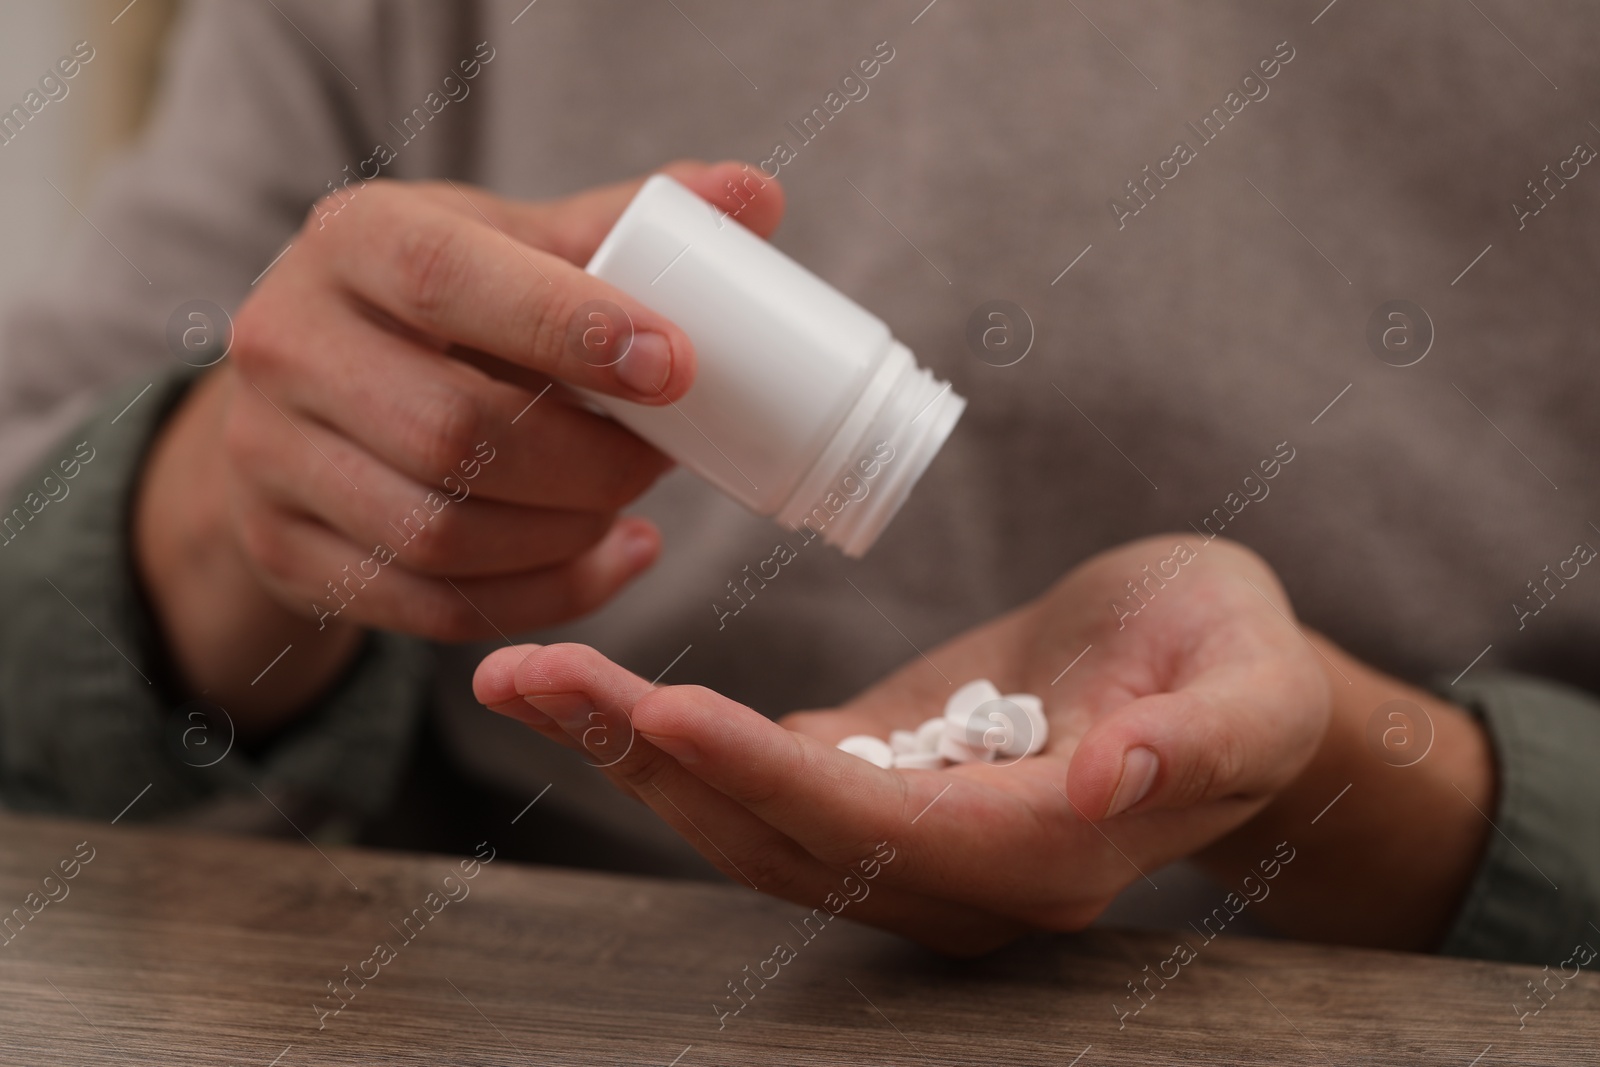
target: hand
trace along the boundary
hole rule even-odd
[[[1309,765],[1254,818],[1194,857],[1220,884],[1237,885],[1284,839],[1299,847],[1293,877],[1277,880],[1268,897],[1252,903],[1252,909],[1282,933],[1299,939],[1418,951],[1436,950],[1456,918],[1491,836],[1497,789],[1496,765],[1486,729],[1465,710],[1363,664],[1321,635],[1307,631],[1322,656],[1334,698],[1330,725]]]
[[[1275,576],[1257,556],[1228,542],[1171,536],[1138,542],[1086,561],[1037,600],[933,650],[840,709],[789,716],[781,725],[701,687],[653,687],[580,645],[497,650],[479,667],[474,688],[481,702],[610,763],[605,772],[639,796],[725,872],[777,896],[814,906],[838,886],[843,871],[887,840],[897,853],[850,915],[958,953],[988,949],[1028,927],[1082,928],[1142,873],[1203,848],[1257,813],[1309,760],[1328,720],[1329,690],[1316,653],[1291,623],[1292,613]],[[852,732],[882,736],[939,714],[952,687],[981,675],[1008,692],[1029,691],[1043,696],[1051,733],[1045,752],[1005,767],[971,763],[936,771],[882,770],[832,747]],[[1147,580],[1141,608],[1126,583]]]
[[[549,203],[518,203],[450,184],[410,185],[379,181],[319,206],[237,315],[231,364],[203,382],[153,452],[137,510],[135,542],[141,569],[177,662],[194,688],[234,694],[235,709],[264,696],[243,684],[297,633],[301,660],[280,682],[275,714],[305,699],[336,672],[363,627],[379,627],[452,642],[552,624],[597,608],[655,560],[660,536],[649,522],[616,515],[670,465],[665,458],[613,421],[584,409],[556,382],[658,405],[684,395],[695,373],[691,343],[674,325],[581,268],[641,182],[620,183]],[[782,191],[769,181],[742,207],[730,186],[748,180],[737,164],[678,163],[665,170],[765,235],[782,215]],[[568,341],[574,312],[591,299],[625,308],[636,332],[621,361],[587,358]]]

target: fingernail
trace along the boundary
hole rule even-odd
[[[617,376],[623,385],[640,395],[652,399],[659,398],[672,373],[672,350],[667,338],[659,333],[641,332],[635,335],[627,353],[618,364],[616,370]]]
[[[694,765],[700,761],[700,752],[693,743],[685,739],[676,737],[664,737],[641,734],[649,743],[665,752],[683,765]]]
[[[1106,814],[1108,818],[1129,810],[1145,798],[1153,786],[1159,767],[1158,755],[1148,747],[1136,747],[1126,753],[1121,777]]]

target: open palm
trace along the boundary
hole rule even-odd
[[[1269,567],[1250,552],[1227,542],[1170,536],[1133,543],[1087,560],[1033,602],[951,640],[839,708],[791,715],[779,723],[700,686],[653,687],[581,645],[500,650],[482,663],[474,685],[481,701],[568,743],[595,751],[609,739],[628,735],[634,742],[605,772],[648,804],[723,871],[765,892],[813,906],[838,890],[844,873],[888,842],[894,856],[849,914],[948,951],[980,951],[1031,927],[1072,930],[1088,923],[1142,872],[1198,850],[1249,819],[1309,761],[1328,719],[1327,683],[1313,649],[1294,627],[1290,607]],[[911,728],[939,711],[953,688],[976,677],[989,677],[1004,691],[1040,694],[1051,729],[1042,753],[1007,765],[967,763],[935,771],[884,770],[832,747],[845,735]]]

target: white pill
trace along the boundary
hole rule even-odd
[[[1022,755],[1032,755],[1042,750],[1048,738],[1048,723],[1043,712],[1042,699],[1032,693],[1006,694],[1003,699],[1021,709],[1028,721],[1028,728],[1025,735],[1026,744],[1024,750],[1018,751],[1022,746],[1015,744],[1010,748],[1002,750],[1002,754],[1009,756]],[[1014,740],[1020,742],[1025,740],[1014,731]]]
[[[937,753],[912,752],[895,754],[893,766],[898,769],[940,769],[945,765],[946,759]]]
[[[992,724],[986,717],[979,714],[979,709],[990,702],[1001,698],[999,691],[988,679],[978,679],[961,686],[948,699],[944,709],[947,736],[952,735],[970,748],[981,751],[984,747],[984,734]]]
[[[945,732],[946,726],[944,718],[940,717],[927,720],[916,730],[917,751],[924,753],[937,753],[939,742]]]
[[[981,750],[970,747],[959,740],[952,733],[947,733],[941,738],[937,754],[950,762],[959,764],[976,761],[985,761],[989,760],[989,754]]]
[[[892,731],[889,738],[889,744],[892,751],[897,755],[914,753],[919,751],[917,734],[912,731],[898,729]]]
[[[1017,708],[1002,698],[982,706],[968,729],[969,745],[974,739],[983,751],[995,756],[1009,755],[1011,750],[1022,746],[1026,735],[1019,736],[1019,726],[1026,730],[1026,715]]]
[[[973,713],[983,704],[1001,697],[1000,691],[988,679],[977,679],[958,688],[948,699],[944,709],[944,718],[950,722],[960,724],[963,728]]]
[[[893,764],[894,753],[888,744],[879,738],[868,735],[852,735],[838,742],[836,748],[866,760],[881,768],[890,768]]]

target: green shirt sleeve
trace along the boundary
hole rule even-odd
[[[424,709],[430,660],[425,642],[397,635],[373,632],[341,679],[296,724],[252,751],[235,742],[226,709],[201,717],[198,702],[184,702],[168,678],[153,619],[135,579],[130,552],[130,505],[142,460],[156,432],[196,377],[188,371],[135,380],[56,447],[18,485],[0,520],[0,802],[11,808],[110,820],[137,798],[126,814],[129,821],[174,818],[207,822],[207,809],[228,814],[211,822],[243,828],[284,829],[290,811],[355,823],[388,807]]]
[[[1565,686],[1518,675],[1500,673],[1438,691],[1476,714],[1489,731],[1498,765],[1498,799],[1486,853],[1441,952],[1448,955],[1556,965],[1584,943],[1600,943],[1600,855],[1600,698]]]

